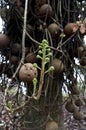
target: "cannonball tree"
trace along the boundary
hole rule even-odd
[[[1,0],[0,5],[0,16],[3,22],[2,24],[3,28],[2,32],[0,32],[0,90],[1,94],[0,113],[1,113],[0,117],[2,121],[1,126],[3,130],[5,129],[28,130],[65,130],[64,119],[64,114],[63,110],[64,106],[69,113],[72,113],[74,120],[84,120],[84,112],[80,108],[85,104],[86,100],[84,92],[86,84],[86,45],[83,39],[86,34],[86,22],[85,18],[86,14],[86,4],[85,0],[23,0]],[[64,98],[63,92],[65,92],[68,97]]]

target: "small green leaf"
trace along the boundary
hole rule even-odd
[[[42,51],[40,50],[37,52],[40,54],[42,54]]]
[[[35,64],[34,62],[33,67],[37,68],[38,66],[36,62]]]
[[[11,110],[13,106],[13,105],[12,101],[8,101],[8,106]]]
[[[48,44],[47,40],[43,39],[42,42],[44,44]]]
[[[34,78],[33,80],[33,84],[37,84],[37,78]]]
[[[51,61],[50,60],[47,56],[46,61],[47,62]]]
[[[60,35],[61,38],[64,38],[65,36],[64,32],[63,34],[62,32]]]
[[[40,44],[39,49],[42,49],[42,46]]]
[[[55,69],[54,66],[50,66],[49,70],[52,71]]]
[[[43,58],[39,55],[35,56],[40,59],[41,59]]]
[[[49,48],[47,50],[49,53],[51,49]]]
[[[52,53],[50,52],[46,55],[48,56],[52,56]]]

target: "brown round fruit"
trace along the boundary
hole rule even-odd
[[[78,106],[82,106],[83,105],[83,101],[79,98],[78,97],[75,101],[75,105]]]
[[[28,53],[25,58],[25,62],[30,63],[35,63],[37,61],[36,56],[36,54],[32,52],[33,53]]]
[[[80,94],[80,90],[79,89],[76,85],[72,84],[70,84],[69,89],[70,90],[72,94],[79,95]]]
[[[19,71],[19,79],[22,81],[29,83],[34,79],[32,78],[36,78],[38,75],[37,68],[33,67],[33,64],[29,63],[24,63],[26,64],[22,65]]]
[[[41,5],[46,4],[46,0],[35,0],[36,4],[40,6],[43,6]]]
[[[10,38],[5,34],[0,34],[0,48],[6,48],[10,43]]]
[[[81,46],[77,48],[78,57],[79,59],[83,56],[84,48],[85,47]]]
[[[86,66],[86,56],[84,56],[80,59],[79,63],[80,61],[80,65],[85,66]]]
[[[59,59],[55,58],[54,60],[53,58],[53,63],[52,64],[54,67],[55,68],[54,71],[55,74],[59,74],[59,73],[63,72],[64,68],[64,66],[63,62]]]
[[[11,52],[13,54],[18,55],[22,53],[22,48],[21,44],[17,43],[16,43],[12,45]]]
[[[82,25],[81,23],[80,30],[81,35],[82,34],[86,34],[86,26],[84,22]]]
[[[52,15],[52,11],[53,13],[51,5],[47,4],[43,4],[45,5],[42,5],[39,11],[39,13],[40,17],[44,18],[44,17],[48,16],[46,17],[51,17]]]
[[[76,23],[68,23],[64,28],[64,32],[66,35],[66,36],[70,37],[71,35],[77,31],[78,27]]]
[[[48,28],[49,31],[53,38],[54,37],[55,37],[59,35],[60,34],[60,30],[59,26],[55,23],[53,23],[49,25]]]
[[[55,121],[51,120],[47,122],[46,126],[46,130],[58,130],[58,125]]]
[[[74,103],[72,102],[74,101],[67,101],[66,105],[65,106],[66,110],[69,112],[73,113],[76,107]]]
[[[73,117],[77,120],[81,120],[83,117],[83,112],[79,110],[76,109],[73,114]]]
[[[9,59],[11,64],[17,65],[19,62],[19,58],[16,56],[11,55]]]

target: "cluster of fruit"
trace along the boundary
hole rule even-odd
[[[85,66],[86,64],[86,46],[82,44],[83,45],[79,45],[79,47],[75,47],[76,50],[72,50],[77,52],[71,53],[71,49],[67,50],[66,46],[61,43],[61,47],[57,44],[59,38],[61,42],[61,37],[63,41],[70,37],[78,32],[81,34],[79,35],[85,35],[86,33],[86,27],[85,22],[81,22],[81,21],[74,23],[71,22],[62,27],[54,18],[55,13],[53,10],[53,6],[45,0],[38,1],[40,0],[36,0],[34,1],[29,1],[28,4],[27,17],[27,21],[26,32],[34,39],[38,40],[39,42],[42,41],[43,38],[49,36],[49,41],[50,41],[51,38],[53,43],[52,46],[54,49],[59,46],[59,48],[62,51],[66,50],[66,53],[69,53],[69,58],[73,59],[75,55],[73,54],[77,53],[78,54],[76,54],[79,59],[81,65]],[[22,55],[22,43],[21,45],[22,40],[23,22],[24,13],[25,5],[25,0],[11,0],[7,1],[4,2],[7,2],[9,4],[9,8],[7,9],[6,7],[8,13],[6,14],[10,14],[9,18],[8,15],[6,21],[5,21],[7,25],[6,24],[5,32],[2,34],[0,34],[0,43],[1,55],[4,55],[9,62],[14,66],[18,66],[19,63]],[[35,46],[29,37],[26,35],[25,44],[25,58],[24,62],[29,64],[24,65],[29,67],[22,68],[26,71],[27,74],[27,68],[31,68],[31,71],[33,70],[31,67],[31,64],[37,62],[36,53],[37,47],[38,47],[35,43]],[[63,72],[66,67],[66,70],[68,66],[66,66],[66,57],[63,56],[63,53],[65,54],[65,52],[61,53],[59,55],[58,48],[52,61],[52,65],[53,65],[55,69],[53,73],[57,75]],[[1,14],[2,19],[3,18],[3,14]],[[73,48],[74,44],[70,47]],[[45,37],[46,32],[47,30],[47,34]],[[10,77],[13,75],[11,73],[11,76],[7,76]],[[50,46],[50,42],[49,42],[49,46]],[[2,65],[1,63],[1,67],[2,69]],[[66,39],[63,38],[66,37]],[[6,69],[7,71],[7,66]],[[29,75],[28,73],[27,76]],[[23,80],[26,81],[28,80]]]
[[[26,29],[25,46],[25,55],[24,62],[20,69],[19,70],[17,77],[19,80],[24,82],[31,83],[35,77],[36,78],[37,78],[39,73],[36,67],[33,66],[33,63],[37,63],[38,66],[43,63],[37,59],[37,55],[40,49],[38,44],[36,44],[36,42],[40,44],[43,39],[47,39],[48,41],[48,47],[50,47],[47,52],[48,52],[51,47],[52,49],[52,63],[51,63],[54,67],[54,75],[56,76],[62,73],[63,72],[65,72],[66,78],[69,73],[72,73],[69,75],[74,75],[74,71],[70,72],[69,71],[72,65],[70,64],[74,63],[74,57],[78,58],[80,62],[80,65],[85,66],[86,64],[86,46],[84,45],[83,44],[81,38],[76,35],[77,33],[80,37],[86,34],[86,25],[84,22],[78,21],[80,22],[75,22],[65,23],[64,19],[62,20],[58,14],[58,21],[56,18],[57,13],[54,8],[52,0],[48,1],[49,0],[28,0],[27,21]],[[0,65],[0,74],[4,73],[5,74],[6,74],[8,78],[11,78],[19,64],[21,60],[23,51],[22,44],[23,21],[24,17],[25,5],[25,0],[3,0],[7,3],[8,9],[6,6],[5,11],[3,7],[2,6],[2,11],[1,16],[5,23],[5,29],[4,29],[2,34],[0,34],[0,48],[1,52],[2,62]],[[66,104],[65,107],[69,112],[72,112],[75,119],[79,120],[83,118],[83,114],[79,108],[83,103],[81,99],[77,96],[76,97],[76,98],[72,96],[72,97],[68,99]],[[46,124],[46,130],[56,130],[58,129],[58,125],[55,121],[51,120],[49,120]],[[77,82],[76,85],[70,84],[69,89],[73,95],[79,95],[80,93],[76,86],[77,86]],[[40,58],[40,59],[44,58],[41,61],[45,60],[44,65],[47,59],[49,58],[46,55],[46,50],[44,54],[45,55],[41,54],[43,53],[42,51],[40,56],[45,56]],[[43,77],[47,69],[46,68],[48,67],[43,67],[43,72],[42,72],[40,77]],[[53,83],[51,91],[55,91],[57,89],[53,89],[54,84]],[[78,41],[82,43],[76,45],[76,41]],[[40,82],[41,84],[44,79],[41,78]],[[58,1],[57,3],[60,3],[59,0]],[[58,13],[61,11],[59,9]],[[69,78],[69,79],[71,83],[71,79]],[[41,49],[43,50],[44,51],[42,47]],[[64,21],[63,23],[61,22]]]
[[[67,103],[66,101],[65,107],[68,112],[73,113],[73,117],[77,120],[85,119],[84,118],[84,114],[82,110],[80,110],[80,107],[84,105],[85,105],[85,104],[81,97],[74,95],[72,95],[69,99],[68,97]]]

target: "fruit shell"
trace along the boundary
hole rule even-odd
[[[46,0],[35,0],[36,4],[39,4],[37,5],[42,6],[44,4],[46,4]]]
[[[59,35],[60,34],[60,30],[59,26],[55,23],[51,23],[48,27],[48,29],[50,33],[52,36],[53,37],[55,37]]]
[[[10,38],[5,34],[0,34],[0,48],[7,48],[7,47],[10,43]]]
[[[77,48],[78,57],[79,59],[83,56],[84,48],[85,47],[81,46]]]
[[[83,117],[83,112],[79,110],[76,109],[73,113],[73,117],[77,120],[81,120]]]
[[[19,71],[19,79],[22,81],[29,83],[34,79],[32,78],[37,78],[38,75],[37,68],[33,67],[33,64],[29,63],[24,63],[26,64],[22,65]]]
[[[55,58],[54,60],[53,58],[53,63],[52,64],[54,67],[54,72],[55,74],[59,74],[59,73],[63,72],[64,68],[64,66],[63,62],[59,59]]]
[[[11,55],[9,59],[11,64],[17,65],[19,62],[19,58],[17,56]]]
[[[77,31],[78,27],[79,26],[75,23],[68,23],[64,28],[64,34],[66,34],[66,36],[70,37],[71,35]]]
[[[47,17],[45,16],[50,17],[51,17],[53,12],[52,9],[51,5],[47,4],[45,4],[41,6],[39,10],[39,16],[42,18]]]
[[[71,113],[73,113],[76,107],[74,103],[71,101],[67,101],[66,105],[65,106],[66,110]]]
[[[80,61],[80,65],[85,66],[86,66],[86,56],[84,56],[80,59],[79,63]]]
[[[86,34],[86,25],[83,23],[82,22],[80,29],[80,33],[82,34]]]
[[[35,63],[37,61],[36,56],[36,54],[32,52],[30,53],[28,53],[25,58],[25,62],[30,63]]]
[[[12,45],[11,49],[11,53],[15,55],[18,55],[22,53],[22,48],[21,44],[17,43],[16,43]]]
[[[47,122],[46,125],[46,130],[58,130],[58,123],[54,122],[56,121],[51,120]]]
[[[78,106],[82,106],[84,103],[84,101],[83,101],[79,98],[75,100],[75,105]]]

